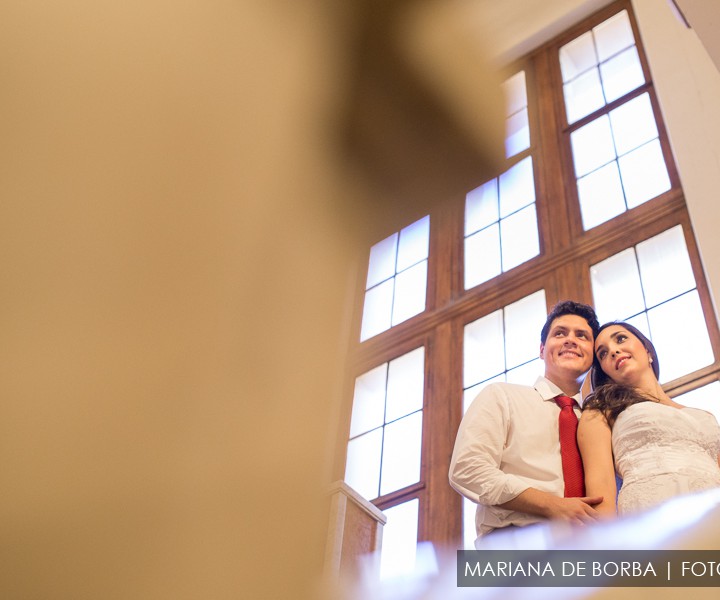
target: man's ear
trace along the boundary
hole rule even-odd
[[[544,345],[542,342],[540,345],[540,350],[539,357],[544,360]]]

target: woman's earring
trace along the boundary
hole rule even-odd
[[[653,359],[651,355],[649,358],[649,363],[653,363]]]

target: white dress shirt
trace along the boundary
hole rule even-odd
[[[476,515],[476,529],[479,536],[506,525],[526,525],[541,521],[541,517],[501,508],[497,505],[511,500],[530,487],[562,497],[564,490],[558,426],[559,407],[553,399],[563,391],[544,377],[539,377],[533,387],[502,383],[490,384],[482,390],[469,407],[462,421],[457,435],[449,472],[450,483],[456,491],[478,504]],[[580,403],[580,393],[573,397]],[[580,409],[575,407],[576,414],[580,415]]]

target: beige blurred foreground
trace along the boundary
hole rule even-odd
[[[327,526],[322,493],[334,444],[356,254],[376,234],[375,225],[391,227],[447,195],[479,185],[500,149],[499,91],[471,40],[459,29],[452,2],[366,2],[352,6],[322,1],[146,0],[44,3],[7,0],[0,10],[0,142],[0,248],[2,417],[0,421],[0,596],[9,599],[315,598]],[[488,79],[483,91],[463,88],[467,69]]]

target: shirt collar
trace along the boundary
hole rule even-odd
[[[543,376],[539,376],[533,387],[539,392],[543,400],[554,400],[555,397],[559,395],[566,395],[559,387]],[[577,402],[579,406],[582,406],[582,395],[580,391],[571,397]]]

